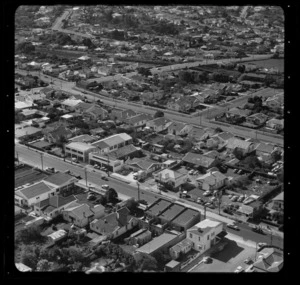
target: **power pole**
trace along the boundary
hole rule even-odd
[[[17,156],[18,166],[20,164],[19,160],[19,156],[18,152],[16,152]]]
[[[206,205],[204,205],[204,221],[206,218]]]
[[[109,163],[110,163],[109,159],[109,155],[107,153],[107,173],[108,177],[110,177],[109,172]]]
[[[42,171],[43,169],[43,155],[45,154],[41,153],[40,152],[41,157],[41,161]]]
[[[140,185],[137,181],[138,191],[138,201],[140,201]]]
[[[88,186],[87,179],[87,170],[85,166],[84,170],[85,174],[86,186]]]
[[[219,216],[220,214],[220,208],[222,200],[222,191],[223,190],[219,191],[219,195],[218,199],[219,197],[218,201],[219,211]]]

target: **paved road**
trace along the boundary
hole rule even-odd
[[[41,168],[42,161],[43,160],[43,168],[50,167],[54,167],[56,170],[61,171],[69,170],[74,173],[81,176],[85,182],[85,171],[81,166],[63,161],[63,160],[45,153],[42,160],[41,157],[41,153],[18,144],[16,144],[15,148],[21,162]],[[86,175],[87,173],[87,183],[98,185],[107,184],[116,189],[118,193],[128,197],[133,197],[138,199],[138,193],[137,188],[113,178],[109,176],[109,181],[102,180],[100,176],[104,175],[100,172],[94,172],[87,168]],[[270,243],[271,238],[269,234],[263,235],[252,232],[247,225],[241,224],[241,230],[233,233],[240,236],[246,240],[253,240],[259,242],[266,242]],[[175,194],[164,193],[163,195],[141,188],[140,193],[140,199],[144,199],[150,204],[156,200],[157,198],[166,196],[172,199],[176,199]],[[230,219],[222,217],[214,213],[207,210],[207,217],[227,223],[232,223]],[[188,205],[204,214],[202,206],[196,204],[191,202],[182,200],[177,202],[178,203],[186,206]],[[282,239],[274,234],[273,239],[273,244],[275,245],[282,246]],[[228,231],[231,232],[230,228]]]

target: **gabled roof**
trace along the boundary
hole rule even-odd
[[[59,208],[76,200],[75,196],[71,195],[66,197],[64,197],[60,195],[56,195],[48,198],[39,202],[36,206],[46,212],[49,212],[49,209],[47,208],[51,207],[51,209]]]
[[[65,211],[69,212],[74,216],[75,216],[81,220],[85,218],[91,217],[94,216],[94,212],[92,212],[90,206],[89,206],[86,204],[81,204],[77,206],[64,210]]]
[[[74,177],[68,174],[60,172],[53,174],[44,179],[44,180],[46,183],[48,182],[57,186],[60,186],[70,181],[71,180],[75,180]]]
[[[175,132],[180,132],[186,125],[186,124],[178,122],[172,122],[171,125],[170,124],[168,128],[177,131]]]
[[[129,155],[137,151],[137,149],[134,145],[130,144],[131,145],[127,145],[116,150],[110,153],[111,155],[115,155],[117,157],[115,158],[120,158],[125,156],[128,155]]]
[[[150,121],[149,120],[149,124],[151,122],[153,125],[158,126],[164,125],[169,122],[171,121],[169,120],[164,117],[159,117],[154,119]]]
[[[229,139],[226,146],[228,146],[226,147],[232,149],[239,148],[246,149],[252,144],[254,143],[246,141],[236,138],[234,137]]]
[[[58,127],[53,130],[48,132],[49,135],[50,133],[53,137],[58,139],[61,136],[67,137],[65,136],[73,134],[72,133],[71,131],[64,126],[63,125],[59,125]]]
[[[234,135],[228,132],[221,132],[223,133],[219,133],[215,135],[217,137],[222,139],[220,140],[226,141],[234,136]]]
[[[283,201],[284,199],[284,192],[281,192],[281,193],[277,195],[277,196],[272,199],[274,201]]]
[[[200,166],[204,167],[209,168],[211,164],[216,160],[214,159],[200,154],[188,152],[182,159],[183,161],[194,164]]]
[[[128,124],[134,124],[144,120],[148,120],[147,121],[152,119],[154,118],[150,115],[146,114],[139,114],[135,116],[133,116],[131,117],[126,120]]]
[[[21,196],[27,198],[25,199],[30,199],[34,197],[38,196],[51,191],[55,188],[53,187],[48,185],[42,181],[22,189],[15,192],[17,196],[19,193]]]
[[[261,142],[263,143],[259,143],[256,147],[255,150],[258,151],[259,151],[271,154],[273,151],[275,146],[270,144],[265,143]]]
[[[141,169],[142,170],[146,170],[150,168],[153,164],[158,164],[158,162],[148,159],[135,158],[130,161],[126,163],[130,164],[128,165],[135,165]]]

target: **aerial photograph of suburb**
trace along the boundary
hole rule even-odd
[[[12,197],[14,246],[11,256],[17,272],[25,276],[29,272],[81,272],[87,274],[112,272],[157,273],[181,272],[190,273],[241,273],[280,272],[284,264],[284,51],[285,44],[284,9],[274,5],[256,6],[164,5],[88,5],[20,5],[14,15],[14,146],[14,193]]]

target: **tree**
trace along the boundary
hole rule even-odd
[[[154,114],[154,118],[163,117],[164,117],[164,112],[163,112],[159,110]]]
[[[135,255],[137,269],[138,271],[151,270],[156,270],[157,268],[157,262],[155,258],[147,254],[143,253],[138,253],[140,254]]]
[[[58,141],[57,139],[56,145],[62,149],[63,151],[64,149],[64,145],[68,142],[67,138],[63,135],[60,135]]]
[[[25,244],[28,244],[34,242],[41,243],[45,241],[46,239],[46,237],[42,236],[41,233],[41,228],[38,226],[33,225],[33,226],[28,227],[21,230],[16,234],[16,240]]]
[[[35,46],[30,42],[23,42],[19,43],[16,47],[16,51],[27,54],[27,53],[31,53],[35,51]]]
[[[242,159],[244,155],[243,155],[242,151],[237,148],[236,147],[233,151],[233,155],[238,159],[241,160]]]
[[[218,126],[215,130],[215,133],[220,133],[224,131],[219,127]]]
[[[54,263],[53,262],[49,262],[49,261],[45,259],[42,259],[38,261],[36,268],[37,271],[45,272],[50,271],[52,271],[54,267]]]
[[[109,190],[107,191],[105,195],[107,202],[112,203],[110,202],[115,202],[118,198],[118,194],[114,188],[109,188]]]
[[[148,69],[150,68],[140,67],[138,68],[137,69],[138,73],[146,77],[150,76],[151,75],[152,75],[151,71]]]

